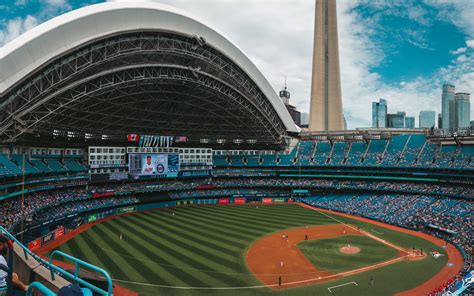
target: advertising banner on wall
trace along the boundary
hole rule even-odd
[[[229,203],[228,198],[219,198],[218,201],[219,204],[228,204]]]
[[[246,199],[244,198],[234,198],[234,204],[244,204],[246,203]]]
[[[41,245],[41,239],[37,239],[33,241],[32,240],[29,244],[28,242],[28,249],[32,251],[33,251],[40,247]]]
[[[43,236],[41,240],[42,240],[42,245],[43,245],[55,239],[55,233],[54,231],[47,234],[48,235]]]
[[[285,198],[274,198],[274,200],[272,201],[277,202],[285,202]]]
[[[127,213],[131,212],[135,212],[137,211],[137,207],[135,206],[127,206],[129,207],[117,208],[117,214]]]
[[[94,214],[90,215],[87,219],[87,221],[88,223],[93,222],[97,220],[97,214]]]
[[[262,198],[262,203],[265,204],[272,204],[273,202],[273,198]]]
[[[55,232],[55,239],[57,239],[65,234],[65,231],[63,227],[60,227],[56,229]]]

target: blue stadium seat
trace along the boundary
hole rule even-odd
[[[315,165],[321,166],[326,165],[326,162],[329,156],[331,150],[331,146],[329,142],[318,142],[316,148],[316,152],[314,156],[314,161]]]
[[[330,165],[342,165],[346,155],[349,148],[350,147],[348,142],[335,142],[333,146],[333,149],[330,161]]]
[[[48,161],[47,159],[48,166],[55,172],[65,172],[67,171],[59,161],[60,160],[50,159]]]
[[[369,141],[369,148],[363,162],[364,165],[368,165],[373,166],[377,165],[381,156],[384,151],[387,144],[387,140],[383,140],[376,139]]]
[[[26,175],[27,174],[35,174],[39,173],[39,170],[34,167],[28,160],[28,157],[23,155],[15,154],[16,155],[12,155],[12,159],[18,166],[22,171],[23,169],[23,157],[25,157],[24,162],[25,166],[24,170]]]
[[[11,176],[20,175],[22,174],[22,170],[9,159],[5,156],[7,155],[0,154],[0,173],[1,173],[5,176]]]
[[[30,159],[31,162],[39,172],[44,173],[49,173],[54,171],[46,165],[42,160],[38,159]]]
[[[347,158],[346,165],[353,166],[361,165],[361,159],[368,145],[364,142],[353,142],[352,144]]]
[[[77,161],[73,160],[65,160],[64,162],[64,166],[70,171],[76,172],[80,172],[87,171],[87,168],[82,165],[82,164]]]

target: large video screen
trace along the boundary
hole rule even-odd
[[[153,153],[145,153],[143,154],[129,154],[129,174],[137,176],[146,176],[169,177],[176,177],[179,172],[180,167],[179,164],[179,154]]]

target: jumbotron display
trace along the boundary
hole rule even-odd
[[[167,177],[175,177],[178,175],[180,167],[178,154],[152,153],[141,154],[129,154],[129,175],[136,177],[146,176]]]

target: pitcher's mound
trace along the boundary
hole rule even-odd
[[[340,252],[346,254],[355,254],[360,252],[360,249],[358,247],[352,246],[344,246],[339,249]]]

